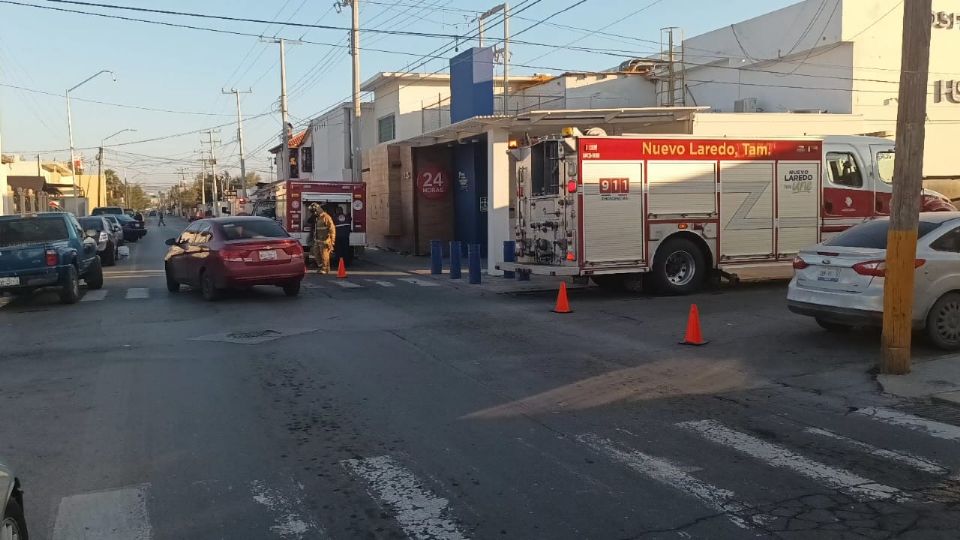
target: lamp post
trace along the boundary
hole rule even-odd
[[[72,120],[70,100],[70,93],[84,84],[104,73],[108,73],[112,76],[114,83],[116,80],[116,76],[111,70],[101,70],[74,86],[65,91],[67,110],[68,130],[70,154],[70,167],[73,174],[73,197],[76,201],[78,192],[76,174],[77,174],[75,160],[73,135],[72,128]]]
[[[98,182],[102,180],[102,169],[104,154],[104,144],[108,139],[125,132],[136,132],[136,129],[129,128],[125,128],[102,139],[98,155]],[[98,205],[102,206],[106,206],[106,201],[105,196],[101,202],[101,196],[106,189],[105,182],[104,180],[104,190],[98,190]]]

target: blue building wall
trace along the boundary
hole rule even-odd
[[[481,210],[482,203],[487,200],[487,162],[485,137],[480,137],[478,141],[457,145],[454,149],[453,161],[454,179],[454,237],[465,245],[477,243],[481,245],[481,257],[487,257],[487,212]]]
[[[473,47],[459,54],[450,60],[451,122],[455,123],[475,116],[490,115],[494,113],[494,71],[493,52],[492,48],[483,48]]]

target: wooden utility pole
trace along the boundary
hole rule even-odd
[[[884,296],[881,373],[890,374],[905,374],[910,372],[912,320],[916,250],[921,190],[931,32],[930,16],[932,0],[912,0],[904,2],[902,50],[896,136],[896,157],[886,257]]]

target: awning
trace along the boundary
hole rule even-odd
[[[8,186],[16,191],[18,189],[32,190],[36,193],[43,191],[52,194],[60,194],[61,192],[53,185],[46,183],[43,176],[15,176],[7,176],[7,182]]]
[[[663,131],[662,126],[689,123],[697,112],[707,110],[709,107],[644,107],[640,108],[539,110],[520,113],[515,116],[492,115],[474,117],[395,143],[417,147],[454,142],[479,135],[490,129],[502,128],[514,133],[524,133],[535,136],[559,133],[562,127],[571,126],[585,129],[590,127],[615,128],[620,132],[645,131]]]

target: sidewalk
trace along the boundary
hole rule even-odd
[[[432,279],[458,289],[471,289],[498,294],[521,293],[530,293],[542,291],[556,291],[565,278],[550,276],[530,276],[530,281],[521,281],[500,276],[491,276],[486,273],[486,260],[481,260],[481,284],[470,285],[466,258],[462,258],[462,277],[458,280],[451,279],[449,275],[450,259],[443,259],[443,275],[430,275],[430,258],[425,256],[412,256],[375,248],[367,248],[361,258],[363,262],[393,270],[404,272],[428,279]],[[568,289],[586,288],[586,285],[574,285],[567,280]]]
[[[934,360],[915,362],[910,373],[902,376],[892,375],[878,375],[877,380],[884,392],[906,398],[922,398],[956,406],[960,406],[960,355],[944,355]]]

